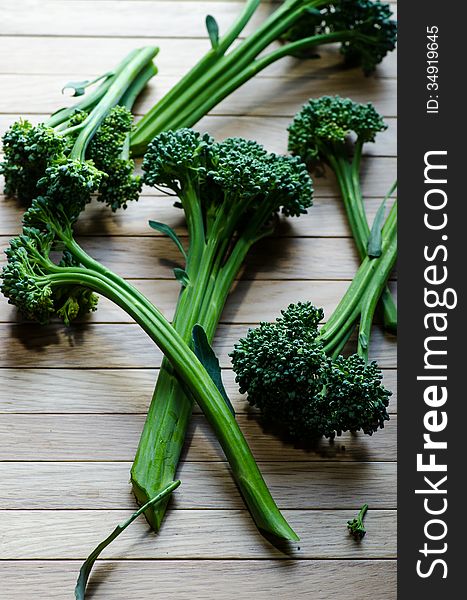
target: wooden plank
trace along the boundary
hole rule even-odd
[[[370,600],[396,600],[397,563],[393,560],[375,560],[277,561],[268,560],[250,561],[203,561],[202,565],[196,561],[164,561],[99,561],[94,569],[89,586],[89,596],[96,600],[127,600],[132,597],[141,600],[154,600],[154,589],[163,589],[164,598],[171,600],[211,600],[216,597],[225,600],[235,600],[253,597],[257,600],[269,600],[274,597],[306,599],[311,597],[320,600],[341,596],[344,588],[347,599]],[[0,564],[2,588],[8,600],[22,600],[36,596],[40,598],[71,598],[80,564],[76,561],[31,561],[25,562],[5,561]]]
[[[133,461],[145,417],[141,415],[41,415],[26,415],[4,414],[0,420],[0,428],[2,443],[0,450],[0,460],[11,461]],[[354,461],[396,461],[396,439],[397,417],[392,417],[386,424],[384,429],[371,436],[346,433],[332,441],[322,439],[311,448],[300,448],[271,435],[266,435],[256,416],[238,415],[237,420],[257,461],[286,462],[292,461],[303,462],[329,460]],[[193,415],[185,447],[186,459],[192,461],[224,461],[225,457],[203,415]]]
[[[256,140],[271,152],[286,154],[288,137],[287,128],[292,120],[288,117],[276,117],[272,119],[265,117],[224,117],[215,115],[202,119],[194,128],[203,133],[207,130],[215,139],[223,139],[234,136]],[[378,135],[375,143],[366,144],[364,155],[369,156],[397,156],[397,134],[396,121],[392,116],[385,120],[388,126],[387,131]],[[9,116],[0,116],[0,130],[7,129],[16,118]],[[47,115],[31,115],[30,119],[34,124],[46,119]],[[319,177],[317,181],[319,191]]]
[[[302,301],[311,301],[317,306],[323,307],[326,318],[330,316],[345,293],[349,285],[348,281],[291,281],[285,286],[280,281],[259,281],[254,283],[238,281],[234,287],[221,318],[221,323],[233,323],[254,324],[263,321],[272,321],[278,317],[281,309],[285,308],[291,303]],[[172,319],[180,288],[178,281],[134,280],[131,282],[152,302],[159,308],[168,319]],[[100,298],[98,311],[89,316],[84,317],[83,322],[104,323],[130,323],[134,321],[119,307],[105,298]],[[4,297],[0,295],[0,322],[23,322],[21,315],[14,306],[8,304]],[[392,291],[396,289],[396,282],[391,282]]]
[[[228,2],[191,2],[179,1],[176,6],[170,0],[151,2],[144,0],[103,0],[93,5],[92,18],[89,13],[89,2],[85,0],[69,0],[65,2],[54,0],[23,0],[19,3],[12,0],[2,0],[2,33],[7,35],[74,36],[124,37],[129,36],[143,38],[206,37],[205,16],[210,13],[215,15],[221,31],[225,31],[241,11],[245,3],[236,1]],[[245,29],[244,34],[251,32],[269,15],[274,6],[266,2],[261,4],[253,17]],[[24,18],[34,13],[34,19]]]
[[[141,46],[141,38],[123,38],[61,37],[28,37],[0,36],[0,72],[18,75],[43,74],[60,74],[69,79],[71,73],[74,78],[78,77],[87,78],[98,75],[112,69],[119,60],[133,49]],[[162,40],[146,40],[147,44],[156,43],[160,48],[160,52],[155,59],[160,75],[182,77],[210,49],[210,43],[207,37],[203,39],[188,39],[170,38]],[[319,49],[320,61],[298,60],[292,57],[287,57],[275,63],[255,76],[259,77],[275,75],[280,76],[315,76],[326,75],[329,71],[342,70],[342,62],[337,47],[326,45]],[[394,78],[397,73],[397,52],[392,52],[381,63],[372,77],[383,78]],[[363,80],[359,67],[352,69],[356,78]],[[272,44],[270,48],[275,48],[279,44]]]
[[[152,395],[158,371],[149,369],[137,370],[90,369],[85,372],[71,369],[33,369],[5,368],[0,371],[0,413],[106,413],[110,414],[121,413],[135,413],[146,414]],[[224,368],[222,377],[228,394],[238,414],[251,411],[243,395],[239,394],[234,372]],[[397,413],[397,391],[396,380],[397,374],[394,369],[383,370],[384,383],[392,392],[389,409],[390,413]],[[194,410],[198,415],[201,411],[196,404]],[[66,390],[72,390],[71,395]]]
[[[0,363],[3,367],[42,368],[69,368],[73,366],[80,369],[95,368],[155,368],[160,366],[161,354],[155,345],[137,324],[77,324],[70,328],[66,328],[60,324],[51,324],[47,327],[34,324],[0,324]],[[395,338],[375,328],[370,345],[370,358],[377,361],[381,368],[396,368],[396,343]],[[229,354],[237,341],[247,333],[248,325],[220,325],[213,345],[222,367],[230,366]],[[354,339],[349,346],[349,350],[355,343]]]
[[[381,157],[369,156],[363,163],[361,172],[362,192],[365,197],[384,197],[393,184],[396,177],[397,169],[397,160],[393,157]],[[339,192],[334,178],[330,176],[314,178],[316,196],[323,198],[333,197],[334,198],[339,196]],[[161,196],[161,194],[154,189],[146,186],[143,189],[143,196]],[[3,183],[0,178],[0,189],[3,189]]]
[[[0,463],[0,474],[2,485],[0,496],[0,509],[24,509],[26,497],[29,509],[98,509],[105,510],[134,508],[135,502],[128,479],[131,463],[53,463],[30,462],[26,463]],[[393,484],[396,474],[396,463],[357,463],[343,462],[299,463],[260,463],[259,467],[273,496],[281,509],[354,509],[364,499],[372,509],[394,509],[396,505],[396,490]],[[177,475],[183,481],[170,506],[176,509],[200,509],[243,508],[243,502],[224,462],[200,463],[184,462]]]
[[[352,279],[358,267],[359,263],[353,240],[346,238],[284,238],[279,249],[276,239],[264,239],[257,244],[254,251],[247,256],[241,278],[245,280],[321,280]],[[78,239],[81,245],[92,257],[123,277],[133,279],[159,278],[173,280],[173,267],[182,266],[183,258],[172,241],[167,238],[139,238],[129,237],[111,238],[87,237]],[[0,237],[0,250],[9,246],[9,237]],[[0,259],[0,267],[7,263],[4,253]]]
[[[142,195],[137,203],[131,203],[126,210],[113,213],[101,203],[93,201],[80,216],[76,230],[78,235],[87,236],[116,236],[161,237],[161,234],[148,226],[149,219],[156,219],[169,225],[181,236],[186,235],[183,212],[173,207],[173,199],[166,196],[152,196]],[[325,197],[315,196],[313,204],[308,213],[297,218],[281,218],[273,237],[350,237],[350,232],[341,199],[337,197]],[[24,210],[14,199],[6,199],[0,195],[0,235],[9,237],[18,234],[21,229],[21,220]],[[369,222],[372,223],[377,210],[381,203],[382,197],[366,198],[365,204]],[[324,180],[318,177],[314,184],[318,193]]]
[[[310,559],[348,558],[354,559],[375,558],[394,558],[396,550],[396,513],[391,510],[368,511],[364,526],[371,532],[359,545],[346,531],[346,521],[355,516],[355,510],[329,511],[284,511],[285,516],[300,534],[301,541],[275,546],[255,530],[247,510],[171,511],[157,539],[142,518],[138,520],[103,552],[105,558],[180,558],[203,559],[221,557],[225,559],[281,558]],[[0,512],[4,541],[0,550],[0,559],[83,559],[115,526],[131,514],[129,510],[101,511],[42,511],[17,510]]]
[[[350,96],[356,101],[372,101],[379,112],[385,116],[395,116],[395,108],[396,80],[388,79],[362,78],[361,85],[355,88],[355,73],[339,71],[322,78],[310,78],[306,76],[284,78],[275,76],[255,78],[246,83],[212,110],[210,114],[223,115],[273,116],[292,117],[309,98],[328,94],[337,94],[343,96]],[[64,84],[68,79],[63,76],[43,75],[6,75],[0,75],[0,84],[2,91],[0,106],[0,113],[29,114],[50,114],[62,106],[74,104],[76,100],[62,95],[61,90]],[[140,115],[144,114],[178,81],[178,77],[159,75],[150,81],[135,107],[135,114]]]

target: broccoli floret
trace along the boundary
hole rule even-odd
[[[256,329],[250,329],[246,337],[237,343],[231,356],[236,378],[241,393],[248,392],[248,403],[259,408],[267,421],[286,430],[291,437],[301,440],[312,440],[323,436],[332,438],[344,431],[357,431],[361,429],[370,435],[389,418],[386,410],[390,393],[381,383],[381,375],[376,363],[366,363],[363,358],[356,354],[346,358],[339,356],[333,360],[326,352],[318,331],[318,325],[323,317],[323,309],[318,309],[308,302],[290,305],[274,323],[263,322]]]
[[[75,176],[79,163],[83,165],[83,177],[88,177],[91,165],[96,169],[95,185],[90,186],[90,191],[114,210],[121,206],[126,207],[127,201],[138,199],[141,185],[140,178],[133,175],[134,163],[129,158],[129,138],[132,126],[132,116],[128,107],[117,104],[130,96],[132,102],[141,88],[155,71],[148,66],[158,49],[152,48],[142,48],[123,61],[87,99],[77,104],[74,109],[63,109],[54,114],[44,123],[34,126],[30,122],[21,120],[13,124],[3,137],[4,159],[0,166],[5,178],[5,193],[9,196],[14,196],[25,203],[29,203],[38,195],[38,187],[52,177],[52,170],[61,171],[67,163],[72,164]],[[64,193],[73,193],[73,186],[68,192],[63,188]],[[62,186],[68,182],[63,179]]]
[[[62,282],[56,283],[47,276],[57,270],[57,266],[67,267],[80,265],[69,253],[63,256],[61,262],[57,265],[53,262],[50,256],[52,252],[60,249],[60,243],[56,240],[55,231],[42,231],[36,228],[25,226],[21,235],[11,240],[9,249],[5,250],[8,262],[3,270],[1,291],[8,299],[10,304],[14,304],[29,319],[35,320],[43,324],[47,323],[55,315],[59,316],[67,325],[73,320],[88,312],[95,310],[97,305],[97,296],[86,287],[74,285],[68,286]],[[37,221],[37,211],[33,220]],[[28,217],[24,221],[31,221]]]
[[[395,48],[397,37],[397,23],[391,19],[392,13],[390,6],[379,1],[375,2],[371,0],[334,0],[322,9],[310,8],[286,33],[283,38],[288,41],[296,41],[312,37],[317,35],[344,34],[341,43],[341,52],[349,64],[360,65],[366,74],[371,73],[387,54]],[[302,56],[313,55],[314,50],[305,48],[299,50],[295,55]]]
[[[233,224],[251,229],[255,227],[254,234],[258,235],[270,221],[272,217],[280,211],[287,216],[300,216],[312,203],[312,183],[305,166],[298,158],[269,153],[258,143],[237,138],[229,138],[221,142],[215,142],[208,134],[202,135],[190,129],[164,132],[155,137],[149,146],[143,162],[144,180],[148,185],[166,187],[178,194],[187,213],[201,210],[203,222],[208,223],[221,212],[227,220],[230,228],[238,234],[238,229],[232,229]],[[255,224],[251,228],[246,217],[255,213]]]
[[[104,120],[89,144],[88,155],[98,169],[105,174],[98,189],[98,200],[104,203],[114,211],[120,208],[126,208],[129,201],[136,201],[140,194],[142,185],[140,176],[134,174],[134,162],[128,158],[128,137],[132,129],[133,119],[130,111],[126,107],[118,106],[113,108]]]
[[[313,164],[324,162],[328,164],[333,164],[334,159],[343,158],[348,162],[353,157],[355,145],[362,145],[367,142],[374,142],[377,133],[386,130],[387,126],[372,104],[363,104],[357,103],[348,98],[342,98],[338,96],[324,96],[317,99],[310,99],[297,114],[288,129],[289,133],[288,147],[290,152],[302,158],[305,162]],[[349,144],[349,138],[351,134],[355,134],[356,138],[353,144]]]
[[[42,177],[50,163],[50,157],[63,157],[67,144],[66,139],[62,137],[52,128],[45,125],[39,125],[35,127],[27,120],[20,120],[12,125],[3,136],[4,161],[0,164],[0,172],[4,175],[5,183],[5,194],[10,197],[16,197],[22,202],[30,202],[37,194],[37,182]]]
[[[374,142],[376,135],[388,128],[372,104],[359,104],[347,98],[325,96],[317,99],[310,99],[297,114],[289,128],[289,151],[298,156],[312,168],[320,171],[325,164],[334,172],[339,187],[351,230],[361,259],[367,255],[370,230],[364,206],[360,180],[360,167],[364,143]],[[384,308],[384,325],[390,331],[395,333],[397,328],[397,308],[390,292],[387,288],[381,297]]]

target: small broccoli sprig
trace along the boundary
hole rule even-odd
[[[351,535],[359,542],[366,534],[366,530],[364,526],[363,521],[365,515],[368,509],[368,505],[364,504],[360,510],[358,516],[351,520],[347,521],[347,527]]]
[[[368,345],[375,306],[396,259],[396,209],[394,205],[383,229],[383,249],[380,257],[363,261],[352,283],[333,314],[320,330],[319,325],[324,313],[309,302],[290,305],[274,323],[263,322],[256,329],[250,329],[246,337],[239,341],[230,355],[241,393],[247,393],[249,403],[259,408],[265,420],[292,438],[302,441],[311,441],[323,436],[332,438],[346,431],[362,431],[370,436],[381,427],[388,418],[387,409],[390,393],[382,384],[382,377],[376,362],[368,362]],[[341,356],[342,350],[360,319],[358,352],[348,357]]]
[[[256,142],[233,137],[217,143],[208,135],[202,135],[189,128],[159,133],[150,144],[143,162],[144,182],[159,189],[163,188],[178,196],[186,218],[189,242],[186,253],[174,232],[165,226],[161,231],[168,232],[179,248],[184,261],[183,284],[173,322],[175,328],[190,344],[194,325],[201,325],[211,341],[228,295],[248,253],[256,241],[273,231],[279,214],[286,216],[301,216],[312,203],[312,182],[304,164],[296,157],[287,157],[269,153]],[[143,504],[174,477],[192,411],[192,401],[173,374],[170,365],[164,360],[159,375],[157,384],[131,473],[133,488],[139,503]],[[154,529],[158,531],[167,505],[162,503],[145,514]],[[164,454],[167,446],[171,449],[169,461]],[[158,446],[153,443],[154,438],[162,441]],[[155,469],[150,466],[163,465]]]
[[[213,42],[213,48],[163,97],[151,109],[138,123],[132,136],[131,147],[133,156],[142,156],[154,136],[163,131],[193,126],[225,98],[257,74],[285,56],[315,55],[320,46],[338,43],[347,61],[360,64],[365,73],[370,73],[396,45],[396,22],[391,19],[392,14],[389,5],[369,0],[285,0],[250,34],[240,39],[242,32],[260,5],[260,0],[246,0],[244,9],[228,31]],[[279,41],[283,43],[279,46],[273,44]],[[208,22],[213,23],[213,16]]]
[[[71,163],[74,172],[81,163],[87,177],[92,166],[95,172],[95,181],[89,186],[90,194],[98,194],[98,199],[115,210],[138,197],[141,185],[140,178],[133,175],[134,163],[129,158],[129,138],[132,127],[131,105],[146,82],[156,72],[151,60],[157,52],[157,48],[144,48],[131,53],[113,72],[106,75],[97,89],[72,109],[63,109],[54,114],[44,123],[34,126],[30,122],[21,120],[13,124],[3,137],[4,159],[0,167],[5,179],[5,193],[29,204],[37,195],[41,185],[51,176],[53,170],[62,170],[67,163]]]
[[[387,128],[382,118],[371,104],[359,104],[347,98],[325,96],[317,99],[310,99],[297,114],[289,128],[289,137],[288,148],[291,153],[303,159],[313,170],[321,171],[321,166],[326,165],[333,171],[337,180],[351,230],[361,259],[367,255],[370,230],[363,201],[360,171],[363,147],[365,143],[374,142],[376,135]],[[389,290],[385,289],[382,295],[385,327],[394,334],[397,328],[397,311],[395,303]]]

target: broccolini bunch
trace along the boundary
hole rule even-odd
[[[14,123],[3,136],[4,159],[0,167],[5,179],[5,194],[28,204],[39,194],[58,183],[65,185],[68,180],[76,177],[80,170],[87,182],[86,191],[89,201],[92,194],[97,194],[98,199],[115,210],[130,201],[138,198],[141,186],[140,178],[134,175],[134,163],[129,157],[129,138],[132,127],[131,108],[137,96],[156,71],[151,59],[159,52],[157,48],[148,47],[131,52],[114,71],[103,76],[98,87],[73,107],[57,111],[46,122],[33,126],[28,120],[20,120]],[[88,82],[69,83],[81,96]]]
[[[197,323],[205,329],[208,340],[212,339],[228,295],[249,251],[256,242],[273,231],[279,212],[286,216],[300,216],[312,205],[312,183],[305,166],[298,158],[270,154],[256,142],[233,138],[219,142],[188,129],[160,133],[151,143],[143,161],[144,181],[148,185],[166,189],[178,196],[186,218],[189,241],[187,252],[181,255],[185,267],[181,276],[182,286],[172,325],[189,344],[193,328]],[[192,401],[175,377],[168,361],[164,361],[159,376],[131,473],[133,488],[138,501],[143,504],[174,478],[192,410]],[[152,527],[157,530],[165,513],[166,502],[162,502],[145,513]],[[172,231],[170,236],[182,246]],[[156,228],[161,224],[151,223]]]
[[[183,324],[171,325],[154,305],[130,284],[89,256],[74,239],[73,225],[86,204],[90,177],[81,168],[65,169],[66,186],[58,179],[48,186],[45,194],[34,199],[23,217],[23,233],[12,240],[6,252],[8,261],[2,272],[2,293],[28,317],[45,323],[56,314],[67,323],[96,307],[96,294],[103,295],[126,311],[161,349],[167,359],[158,382],[174,384],[168,415],[162,426],[173,431],[170,440],[179,439],[178,444],[166,445],[158,421],[153,423],[151,410],[143,435],[148,445],[148,456],[141,454],[137,466],[147,474],[145,479],[134,466],[131,477],[140,499],[151,490],[157,471],[166,475],[171,469],[174,451],[178,460],[186,423],[176,417],[187,408],[188,419],[193,399],[198,402],[212,426],[232,467],[232,472],[259,529],[285,539],[298,539],[274,503],[226,400],[196,354],[189,347],[195,322],[205,323],[211,337],[226,295],[247,250],[254,241],[266,233],[273,217],[281,207],[288,214],[300,214],[311,201],[310,181],[306,168],[297,158],[271,156],[255,143],[239,139],[233,139],[220,143],[191,131],[183,130],[162,135],[154,141],[145,163],[147,180],[178,191],[192,230],[196,232],[187,255],[187,270],[180,302],[184,309]]]
[[[396,45],[397,28],[389,5],[374,0],[285,0],[250,34],[239,40],[243,31],[258,9],[261,0],[246,0],[243,10],[237,19],[224,34],[220,36],[218,26],[213,16],[208,16],[206,22],[212,47],[206,54],[138,123],[132,136],[131,149],[134,156],[141,156],[154,136],[163,131],[185,127],[191,127],[225,98],[262,70],[284,57],[312,53],[315,57],[318,47],[335,42],[341,44],[341,52],[348,61],[361,65],[365,73],[370,73]],[[277,40],[282,42],[279,47],[272,47]]]

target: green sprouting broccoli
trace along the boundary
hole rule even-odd
[[[88,179],[79,172],[72,180],[73,193],[60,195],[60,190],[50,185],[44,194],[34,199],[24,216],[22,234],[11,241],[2,275],[2,293],[29,318],[45,323],[55,315],[68,323],[96,307],[96,294],[107,297],[130,315],[159,347],[167,358],[160,381],[174,383],[179,393],[169,397],[170,418],[176,420],[179,400],[191,410],[193,397],[205,413],[231,465],[233,474],[259,529],[279,537],[292,540],[298,539],[274,503],[227,401],[189,345],[193,327],[189,323],[187,331],[179,324],[174,328],[153,304],[129,283],[88,255],[73,238],[73,225],[80,212],[85,209]],[[211,337],[225,295],[224,284],[229,287],[240,258],[256,239],[265,233],[270,220],[283,205],[289,213],[298,214],[309,204],[311,196],[308,172],[298,159],[270,156],[254,143],[238,140],[217,144],[208,137],[187,131],[163,135],[153,143],[145,164],[148,180],[179,188],[190,226],[197,229],[188,256],[187,273],[190,278],[180,298],[185,307],[184,318],[191,319],[189,308],[197,311],[193,322],[205,323]],[[173,461],[171,450],[159,436],[159,423],[150,420],[142,435],[152,437],[151,453],[146,465],[149,469],[164,470],[166,461]],[[230,242],[243,230],[241,240],[230,250]],[[185,428],[174,427],[174,437],[183,436]],[[200,320],[201,309],[211,314]],[[216,282],[213,273],[223,273]],[[244,153],[250,148],[250,161]],[[257,222],[261,213],[265,223]],[[210,294],[209,300],[202,297],[203,293]]]
[[[68,177],[65,172],[70,169],[73,179],[81,167],[87,182],[86,193],[90,201],[92,193],[114,210],[130,201],[138,198],[141,186],[140,177],[134,175],[134,163],[129,158],[129,138],[132,127],[132,116],[130,110],[136,98],[147,82],[157,72],[152,60],[158,52],[158,48],[149,47],[131,52],[115,70],[92,82],[77,82],[68,84],[79,95],[84,94],[84,88],[100,80],[99,85],[74,106],[57,111],[46,121],[35,126],[25,119],[14,123],[3,136],[4,159],[0,166],[0,171],[5,177],[5,195],[15,197],[27,204],[51,185],[59,181],[63,184]]]
[[[283,57],[312,52],[315,56],[317,47],[332,43],[340,43],[342,53],[346,59],[361,65],[366,74],[371,72],[396,45],[397,27],[389,6],[378,1],[366,0],[285,0],[258,26],[242,40],[241,34],[256,12],[261,0],[247,0],[240,15],[224,35],[220,36],[216,20],[208,15],[206,22],[212,47],[206,54],[138,123],[132,136],[131,149],[134,156],[141,156],[154,136],[162,131],[192,126],[224,99],[259,72]],[[278,41],[283,41],[279,47],[273,45]]]
[[[209,342],[213,337],[226,299],[247,254],[256,241],[273,231],[279,212],[287,216],[298,216],[306,212],[312,201],[312,183],[305,166],[298,158],[270,154],[256,142],[235,138],[219,142],[188,129],[161,133],[151,143],[143,161],[144,183],[165,189],[179,198],[186,217],[189,241],[184,263],[181,291],[174,317],[173,325],[186,342],[190,342],[193,325],[200,324],[206,332]],[[131,474],[133,488],[139,502],[143,504],[168,482],[173,481],[192,410],[192,402],[173,375],[168,361],[163,362]],[[152,527],[158,530],[165,511],[165,504],[161,503],[145,513]]]
[[[351,520],[347,521],[347,527],[351,535],[359,542],[366,534],[366,530],[364,526],[363,521],[365,515],[368,510],[368,504],[364,504],[360,510],[357,517]]]
[[[231,355],[233,367],[241,393],[247,393],[249,403],[259,408],[265,420],[278,430],[301,442],[310,442],[323,436],[332,438],[346,431],[362,431],[371,436],[389,418],[386,410],[390,393],[381,383],[382,376],[375,362],[367,362],[371,327],[376,305],[396,259],[396,205],[394,203],[382,231],[382,252],[379,258],[365,258],[337,308],[320,330],[319,325],[323,318],[323,311],[308,302],[290,305],[274,323],[263,322],[237,343]],[[358,322],[359,326],[357,353],[344,358],[341,353]]]
[[[317,99],[310,99],[297,114],[289,128],[289,151],[298,156],[312,168],[319,169],[323,165],[328,165],[336,177],[352,233],[361,259],[367,255],[370,232],[362,196],[360,173],[363,145],[369,142],[374,142],[376,134],[387,129],[384,121],[371,104],[360,104],[346,98],[325,96]],[[390,292],[386,287],[382,295],[385,328],[394,333],[397,328],[397,308]]]

